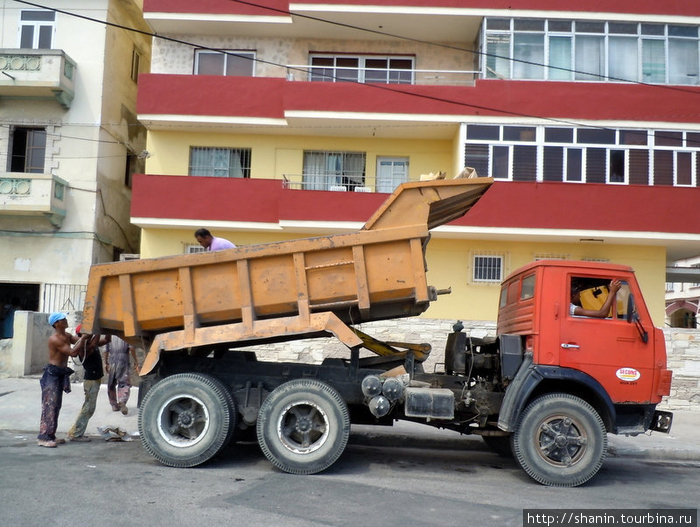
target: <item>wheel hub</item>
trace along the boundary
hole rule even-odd
[[[194,415],[189,411],[187,412],[183,412],[178,415],[177,420],[179,426],[186,429],[191,428],[195,420]]]

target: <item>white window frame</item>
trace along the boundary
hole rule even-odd
[[[184,250],[184,254],[194,254],[206,252],[205,248],[198,244],[185,244]]]
[[[252,161],[252,148],[213,147],[197,146],[191,145],[188,164],[188,175],[198,177],[209,177],[248,178],[250,177]],[[203,157],[208,156],[207,164],[195,164],[193,157],[197,152]],[[232,169],[237,168],[231,163],[238,161],[241,175],[231,175]],[[223,160],[223,156],[217,159],[222,154],[227,154],[226,165],[217,166],[217,161]],[[238,160],[233,156],[238,155]],[[247,165],[242,162],[247,160]]]
[[[504,278],[505,257],[501,255],[478,252],[473,254],[472,259],[472,282],[480,284],[500,284]],[[498,261],[498,277],[489,276],[487,277],[479,277],[476,275],[482,271],[484,271],[491,276],[493,270],[490,267],[494,264],[489,264],[489,268],[484,268],[482,265],[485,261],[479,263],[478,259],[488,260],[493,262]]]
[[[193,70],[195,75],[205,75],[199,72],[199,68],[200,56],[209,54],[214,55],[223,55],[224,57],[223,71],[216,75],[227,76],[226,69],[227,71],[228,62],[231,57],[237,58],[242,57],[247,57],[243,60],[249,61],[251,66],[250,71],[250,75],[244,75],[253,77],[255,76],[256,50],[238,50],[234,49],[217,51],[205,49],[197,49],[195,52]]]
[[[308,80],[311,81],[314,74],[314,70],[332,70],[332,75],[328,78],[324,78],[321,82],[347,82],[346,80],[338,78],[337,70],[349,70],[354,68],[338,66],[337,59],[357,59],[358,63],[357,69],[357,76],[354,82],[365,83],[367,70],[373,68],[367,68],[366,63],[369,60],[387,60],[386,76],[387,74],[386,84],[415,84],[415,56],[393,55],[362,55],[322,53],[310,53],[308,58],[309,64],[309,75]],[[390,77],[392,72],[410,73],[410,82],[391,82]],[[390,60],[407,60],[411,62],[411,69],[392,69],[390,66]],[[329,59],[333,59],[333,66],[313,65],[313,58]]]
[[[38,9],[20,10],[20,19],[18,31],[18,47],[21,47],[23,31],[25,27],[33,27],[32,44],[31,49],[52,49],[54,43],[56,26],[55,12],[53,11]],[[39,42],[41,30],[42,27],[51,27],[51,40],[49,48],[39,48]],[[53,17],[53,20],[25,20],[21,19],[27,14],[32,13],[43,13],[50,13]]]

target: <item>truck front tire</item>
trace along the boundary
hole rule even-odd
[[[183,373],[168,377],[158,382],[148,391],[141,404],[138,422],[140,436],[144,448],[154,457],[164,465],[183,468],[197,466],[209,460],[225,447],[230,440],[234,431],[236,418],[235,403],[229,390],[216,378],[206,375],[194,373]]]
[[[540,483],[551,486],[570,487],[581,485],[593,477],[601,467],[606,454],[607,444],[606,430],[602,419],[593,407],[581,398],[566,393],[556,393],[539,397],[530,403],[522,413],[512,439],[513,452],[520,465],[527,474]]]
[[[335,462],[345,449],[350,434],[350,420],[347,405],[337,391],[326,383],[310,379],[299,379],[282,384],[270,393],[261,406],[257,422],[257,435],[259,444],[264,454],[273,465],[282,471],[293,474],[313,474],[325,470]]]

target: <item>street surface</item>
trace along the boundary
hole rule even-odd
[[[531,481],[513,460],[497,456],[470,439],[465,450],[446,449],[440,442],[427,441],[423,447],[373,446],[366,436],[353,431],[349,445],[339,461],[324,473],[310,476],[293,476],[275,470],[254,443],[234,444],[207,465],[191,469],[174,469],[160,465],[143,450],[137,437],[133,442],[108,442],[96,437],[89,443],[70,443],[54,449],[37,448],[34,434],[1,430],[0,435],[0,525],[16,527],[47,525],[54,527],[84,525],[215,526],[279,526],[291,527],[340,526],[523,526],[523,509],[583,508],[604,509],[697,508],[700,491],[700,463],[695,461],[673,462],[625,457],[609,457],[598,475],[585,486],[572,489],[548,488]]]

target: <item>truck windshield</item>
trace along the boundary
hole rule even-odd
[[[605,319],[625,319],[630,293],[629,284],[625,281],[617,280],[613,277],[609,278],[571,277],[570,315],[575,316],[591,317]]]

